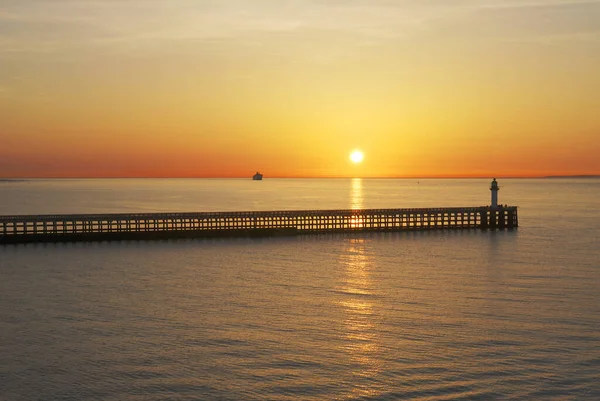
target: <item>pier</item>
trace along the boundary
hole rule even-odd
[[[128,240],[146,240],[180,238],[242,237],[298,235],[329,233],[372,232],[444,229],[509,229],[518,227],[517,206],[504,207],[495,205],[478,207],[390,209],[364,209],[230,212],[118,214],[40,215],[0,216],[0,244]]]
[[[477,207],[375,209],[268,211],[179,213],[106,214],[0,216],[0,245],[25,243],[168,239],[179,238],[243,237],[294,235],[306,235],[324,233],[374,232],[441,229],[510,229],[518,227],[517,206],[504,206],[498,204],[499,185],[494,177],[490,187],[492,205]]]

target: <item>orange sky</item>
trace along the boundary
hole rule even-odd
[[[269,0],[175,0],[164,2],[102,0],[76,3],[66,0],[7,1],[0,11],[0,177],[249,177],[258,169],[267,177],[544,176],[600,173],[600,1],[539,0],[431,0],[365,1]],[[365,151],[365,161],[359,165],[352,165],[347,156],[355,148]]]

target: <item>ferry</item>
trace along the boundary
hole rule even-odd
[[[261,173],[257,172],[256,173],[252,178],[254,180],[262,180],[263,176]]]

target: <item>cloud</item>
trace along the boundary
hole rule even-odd
[[[45,51],[49,48],[68,47],[79,43],[94,44],[115,42],[152,40],[219,39],[245,38],[255,35],[296,33],[305,31],[344,32],[349,34],[382,37],[402,35],[421,21],[424,16],[420,9],[406,2],[399,7],[385,1],[326,1],[294,0],[285,2],[270,0],[258,0],[250,2],[243,0],[196,1],[182,0],[165,2],[132,0],[128,1],[91,1],[55,0],[51,2],[40,0],[10,1],[0,13],[0,35],[5,50],[10,42],[13,48],[20,47],[25,50]]]
[[[529,40],[533,38],[569,37],[577,40],[597,33],[600,26],[600,1],[566,0],[454,0],[287,0],[174,0],[168,1],[136,0],[6,0],[0,12],[0,51],[4,56],[23,57],[30,55],[77,53],[135,52],[144,47],[155,48],[193,40],[199,45],[216,41],[229,41],[238,45],[264,43],[272,39],[288,38],[293,46],[303,41],[332,40],[337,43],[337,37],[346,36],[348,42],[377,44],[435,36],[443,40],[459,37],[474,39]]]
[[[424,31],[432,39],[443,42],[461,41],[463,43],[479,44],[485,42],[492,46],[497,42],[558,44],[567,41],[596,45],[600,40],[600,1],[583,1],[553,0],[535,1],[509,0],[478,0],[462,2],[460,6],[427,21]]]

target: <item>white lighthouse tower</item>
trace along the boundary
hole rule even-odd
[[[498,183],[495,177],[491,183],[490,189],[491,193],[491,208],[497,208],[498,206],[498,195],[499,187]]]

